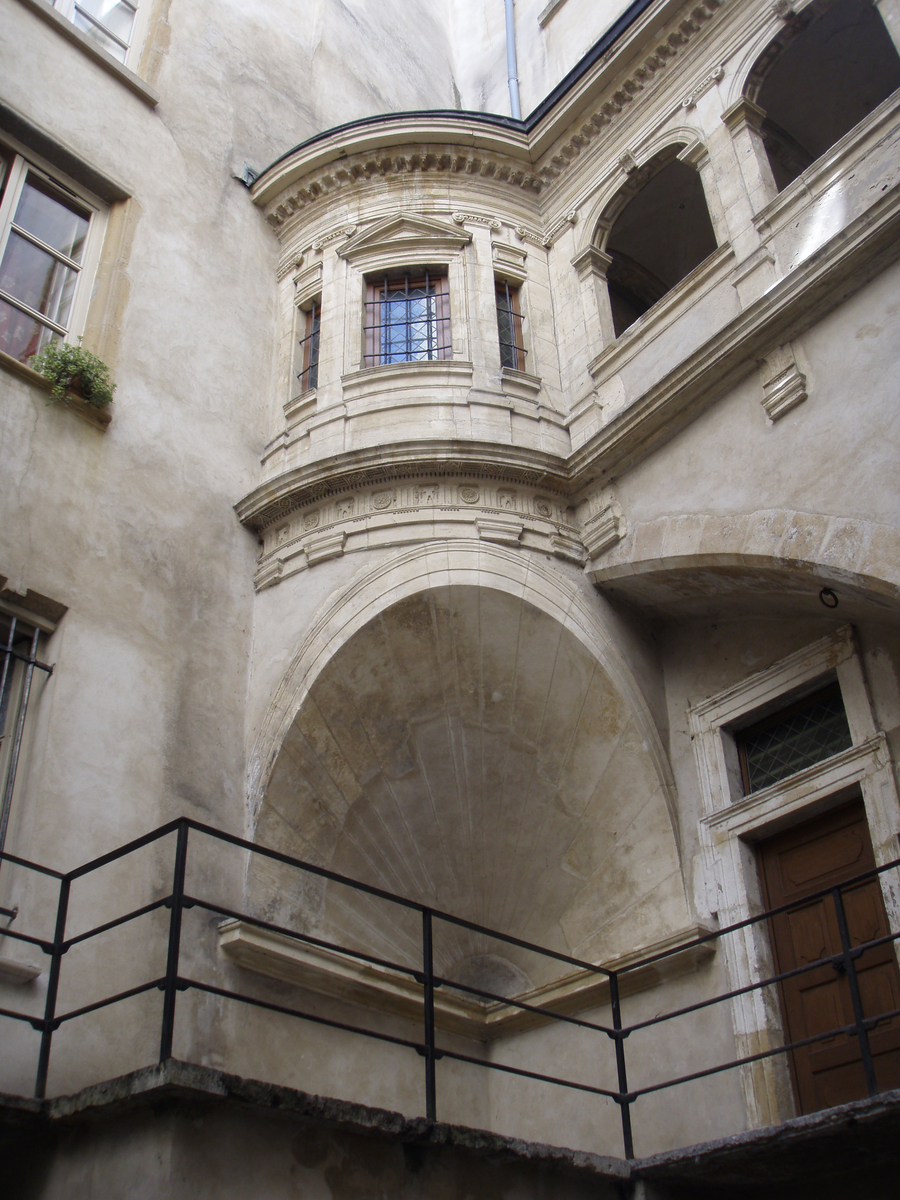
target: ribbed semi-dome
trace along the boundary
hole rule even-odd
[[[336,652],[317,678],[284,741],[259,816],[258,841],[485,925],[582,957],[603,959],[666,935],[688,923],[675,842],[657,770],[638,724],[606,670],[573,634],[527,601],[502,592],[470,587],[444,587],[415,595],[383,611]],[[301,884],[294,878],[280,883],[277,916],[391,959],[415,963],[421,949],[419,917],[334,885]],[[479,956],[503,954],[534,982],[561,971],[461,929],[439,924],[435,946],[439,970],[476,973]]]

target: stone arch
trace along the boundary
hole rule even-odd
[[[766,115],[762,127],[763,140],[777,187],[783,189],[900,86],[900,58],[877,8],[866,0],[814,0],[783,23],[748,63],[742,89],[743,96],[758,105]]]
[[[619,336],[718,247],[699,171],[684,161],[682,143],[670,141],[629,172],[626,183],[608,200],[594,228],[594,244],[610,257],[606,273],[615,336]]]
[[[256,759],[272,761],[256,804],[255,834],[259,841],[399,894],[582,957],[605,959],[676,936],[691,924],[672,814],[672,777],[663,744],[613,618],[578,579],[498,547],[423,547],[359,577],[321,611],[278,691]],[[247,888],[267,915],[334,936],[344,944],[377,944],[385,957],[414,956],[418,933],[395,923],[389,937],[378,924],[375,902],[349,902],[336,887],[316,886],[288,891],[268,877],[268,902],[253,879]],[[445,969],[497,968],[494,944],[474,934],[455,937],[442,951]],[[510,970],[537,985],[550,967],[512,956]]]

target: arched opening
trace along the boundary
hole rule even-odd
[[[282,744],[261,806],[255,835],[260,842],[372,885],[565,953],[601,962],[670,936],[689,924],[678,853],[662,780],[640,717],[609,671],[569,629],[522,597],[482,587],[449,585],[411,595],[376,615],[337,649],[312,684]],[[386,918],[384,904],[326,882],[301,889],[276,875],[248,880],[252,901],[268,918],[402,964],[418,962],[421,932],[414,919]],[[435,941],[435,964],[446,977],[506,995],[546,983],[558,966],[469,932],[445,926]]]
[[[795,18],[781,36],[769,45],[752,70],[744,93],[767,113],[761,133],[778,190],[782,190],[900,86],[900,58],[876,6],[863,0],[840,0],[827,9],[815,4]]]
[[[617,338],[717,248],[699,173],[676,158],[655,173],[625,205],[611,226],[605,249],[613,261],[606,272],[615,333]]]

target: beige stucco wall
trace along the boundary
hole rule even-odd
[[[672,6],[532,134],[449,118],[365,125],[302,149],[249,191],[240,180],[330,127],[364,117],[436,108],[507,112],[502,4],[307,4],[155,4],[139,71],[159,96],[126,85],[20,0],[4,0],[3,103],[131,199],[115,202],[84,339],[108,359],[119,387],[105,432],[46,400],[35,380],[1,371],[0,436],[6,468],[0,570],[12,592],[37,591],[69,609],[42,652],[55,673],[36,693],[8,846],[64,870],[182,813],[598,962],[684,936],[719,914],[718,880],[699,830],[706,811],[688,713],[710,697],[852,621],[876,725],[896,757],[899,723],[894,392],[897,103],[892,99],[779,198],[766,193],[747,133],[722,120],[782,19],[768,7],[741,0],[730,16],[711,5],[652,71],[644,66],[682,15]],[[329,1031],[187,993],[180,997],[175,1054],[314,1091],[419,1112],[422,1059]],[[720,249],[621,339],[610,339],[598,253],[633,172],[676,144],[700,173]],[[363,371],[360,310],[366,275],[410,250],[449,271],[455,364]],[[548,1101],[541,1088],[445,1061],[441,1067],[441,1115],[515,1134],[610,1152],[619,1136],[611,1102]],[[217,900],[381,949],[401,943],[396,926],[371,930],[368,911],[327,904],[277,870],[254,875],[241,852],[199,849],[192,884]],[[57,1033],[51,1092],[131,1069],[155,1057],[158,995]],[[619,14],[620,6],[565,0],[539,25],[544,3],[521,0],[516,9],[523,110],[529,111]],[[732,1132],[761,1119],[735,1074],[638,1102],[640,1153]],[[123,988],[162,971],[162,914],[65,960],[64,1005],[88,1004],[111,972]],[[223,958],[212,913],[190,913],[182,968],[269,1000],[355,1021],[361,1007],[244,970]],[[73,901],[70,930],[164,895],[171,877],[170,843],[85,884]],[[698,1038],[726,1059],[737,1045],[727,1007],[673,1040],[650,1034],[634,1053],[634,1084],[691,1067]],[[594,1070],[587,1038],[539,1029],[495,1040],[490,1054],[539,1072]],[[313,277],[323,293],[322,359],[317,393],[292,410],[297,288]],[[507,271],[522,283],[530,379],[503,376],[497,351],[494,277]],[[724,954],[626,1002],[628,1020],[733,984]],[[0,899],[50,938],[54,889],[5,870]],[[16,1025],[1,1087],[27,1091],[37,1038]],[[786,366],[805,397],[771,420],[771,373]],[[46,995],[47,966],[34,983],[0,989],[37,1016]],[[418,1028],[387,1012],[361,1010],[381,1030],[417,1040]],[[442,971],[474,955],[457,944],[438,951]],[[826,584],[841,598],[832,617],[817,598]],[[613,1086],[608,1044],[597,1078]]]

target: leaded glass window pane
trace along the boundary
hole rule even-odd
[[[737,735],[744,777],[745,790],[748,794],[762,789],[852,746],[852,741],[839,687],[834,685],[742,731]]]

